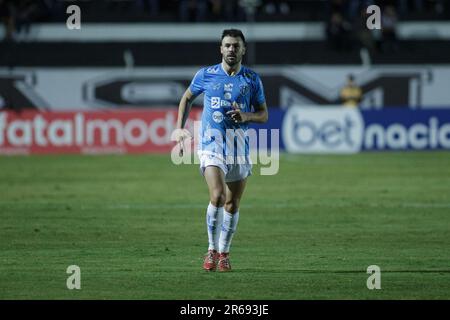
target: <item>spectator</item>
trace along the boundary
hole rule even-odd
[[[349,34],[351,30],[350,24],[346,21],[344,19],[341,13],[335,12],[331,15],[331,19],[328,23],[326,32],[329,43],[333,49],[339,51],[346,50],[350,49]]]
[[[335,13],[339,13],[342,15],[346,14],[345,13],[345,5],[344,0],[331,0],[329,4],[331,14]]]
[[[349,107],[358,107],[362,99],[362,91],[360,87],[354,82],[354,77],[351,73],[347,77],[347,83],[342,89],[340,93],[341,102],[344,106]]]
[[[398,20],[396,11],[394,7],[390,5],[385,7],[384,12],[382,15],[382,39],[381,48],[383,52],[387,53],[398,52],[398,46],[396,30]]]
[[[412,11],[408,0],[398,0],[397,3],[397,7],[398,11],[401,16],[404,16],[408,14]],[[422,12],[424,8],[424,5],[423,0],[416,0],[412,1],[414,2],[413,10],[416,12]]]
[[[366,23],[369,16],[365,8],[361,8],[358,16],[354,18],[352,29],[353,29],[354,41],[355,44],[358,45],[358,49],[364,48],[368,49],[370,53],[374,53],[376,45],[374,36],[373,31],[368,29]]]
[[[444,0],[429,0],[431,7],[432,5],[432,10],[435,16],[441,16],[444,12],[445,9]]]
[[[208,4],[207,0],[179,0],[179,18],[181,22],[193,22],[191,21],[200,22],[205,22],[207,14],[208,8]]]
[[[64,19],[67,17],[63,14],[67,13],[65,11],[66,8],[62,2],[58,0],[41,0],[41,15],[40,20],[45,22],[50,21],[54,21],[62,17]]]
[[[222,11],[222,1],[220,0],[210,0],[211,8],[210,12],[211,11],[212,17],[214,20],[212,21],[216,21],[221,19]]]
[[[347,16],[350,21],[354,21],[354,19],[358,19],[359,18],[359,14],[362,10],[366,11],[366,10],[369,6],[374,4],[374,0],[348,0],[347,7]]]
[[[264,5],[264,9],[265,13],[269,15],[273,15],[277,13],[279,13],[282,15],[288,15],[290,12],[290,8],[289,4],[285,1],[281,0],[270,0]]]
[[[13,14],[13,5],[11,1],[7,0],[0,0],[0,23],[4,25],[5,33],[4,41],[9,41],[13,39],[13,33],[15,28]]]
[[[222,7],[223,17],[226,22],[230,22],[243,21],[245,20],[245,14],[241,8],[238,2],[238,0],[223,0],[222,3]]]
[[[36,1],[30,0],[19,0],[14,7],[13,14],[15,22],[15,30],[19,36],[23,35],[25,38],[29,34],[32,23],[39,14],[39,5]]]

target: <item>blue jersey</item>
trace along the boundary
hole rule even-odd
[[[204,153],[214,154],[228,158],[238,156],[249,156],[249,141],[245,134],[248,128],[248,123],[235,123],[227,112],[233,109],[232,105],[235,101],[242,112],[250,112],[254,111],[254,107],[265,103],[265,99],[262,83],[258,74],[248,68],[242,66],[238,73],[232,76],[228,75],[224,70],[221,63],[213,66],[203,68],[198,71],[194,77],[190,85],[190,91],[196,96],[204,92],[204,106],[202,116],[198,149]],[[235,137],[230,136],[234,131]],[[227,139],[227,132],[229,139]]]

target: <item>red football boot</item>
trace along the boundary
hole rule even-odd
[[[219,253],[215,250],[208,250],[207,254],[205,256],[203,265],[203,269],[207,271],[215,271],[217,267],[217,262],[219,258]]]
[[[231,266],[229,258],[229,253],[220,253],[219,258],[218,267],[220,272],[226,272],[231,271]]]

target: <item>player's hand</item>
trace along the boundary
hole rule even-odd
[[[233,102],[232,106],[233,110],[228,111],[226,114],[230,116],[232,120],[236,123],[241,123],[245,122],[249,120],[247,113],[243,112],[241,112],[237,103],[235,102]]]
[[[179,154],[180,157],[182,157],[184,152],[184,141],[187,140],[191,139],[192,137],[190,133],[187,129],[181,129],[179,128],[175,130],[173,134],[175,135],[175,140],[179,145],[180,149]]]

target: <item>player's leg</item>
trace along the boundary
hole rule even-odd
[[[226,199],[226,193],[225,174],[222,169],[217,166],[210,165],[205,168],[204,173],[205,180],[208,186],[209,193],[210,199],[211,204],[217,207],[223,207]]]
[[[226,199],[225,194],[226,190],[225,177],[223,170],[216,166],[206,166],[204,173],[205,180],[208,186],[210,201],[207,209],[206,218],[209,245],[208,248],[208,252],[205,257],[203,267],[205,270],[212,271],[216,269],[218,257],[219,236],[222,223],[223,211],[223,207]]]
[[[241,180],[232,182],[227,182],[226,184],[225,205],[224,207],[227,212],[233,215],[237,213],[238,213],[239,209],[240,201],[245,190],[247,180],[246,178]]]
[[[223,221],[219,241],[219,271],[227,271],[231,270],[231,267],[229,259],[229,254],[231,243],[233,236],[236,231],[237,225],[239,218],[239,207],[241,199],[245,189],[247,178],[237,181],[226,183],[226,197],[223,216]]]

